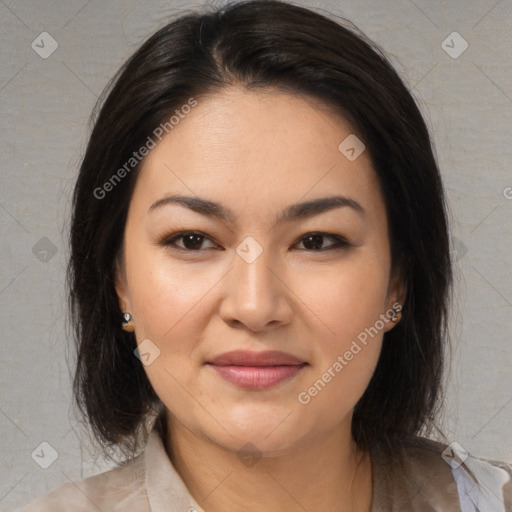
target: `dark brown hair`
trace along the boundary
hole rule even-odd
[[[452,277],[446,209],[442,185],[428,130],[413,97],[380,49],[346,20],[337,22],[311,10],[280,1],[258,0],[230,3],[215,11],[185,13],[150,36],[110,81],[93,113],[93,126],[74,191],[70,238],[71,252],[67,274],[70,300],[70,314],[77,345],[77,363],[73,387],[77,404],[107,454],[107,448],[121,447],[129,457],[140,450],[144,421],[162,406],[134,352],[137,343],[133,334],[121,330],[121,314],[114,285],[115,262],[121,248],[127,212],[140,163],[100,197],[97,192],[145,144],[155,129],[191,98],[198,100],[235,84],[251,89],[273,87],[319,100],[349,120],[369,152],[384,195],[389,221],[393,269],[400,272],[408,289],[401,322],[384,336],[381,357],[368,387],[354,410],[352,434],[362,450],[381,443],[388,444],[423,431],[428,432],[440,409],[449,295]]]

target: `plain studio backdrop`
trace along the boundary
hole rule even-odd
[[[95,454],[85,438],[81,443],[75,417],[71,411],[71,381],[68,364],[73,354],[65,324],[66,300],[64,284],[67,255],[66,217],[70,211],[70,197],[88,134],[88,119],[99,94],[118,68],[148,35],[182,11],[205,5],[222,6],[222,2],[207,3],[154,0],[78,0],[60,1],[0,0],[0,120],[1,130],[0,163],[0,313],[1,323],[0,368],[0,510],[11,510],[65,482],[92,475],[110,467]],[[473,455],[512,462],[512,99],[512,0],[387,0],[295,1],[329,16],[348,18],[384,49],[420,105],[434,139],[450,212],[455,264],[455,301],[451,321],[453,351],[443,424],[450,441],[456,441]]]

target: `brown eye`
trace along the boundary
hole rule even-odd
[[[204,248],[202,247],[205,241],[212,241],[209,237],[203,233],[195,231],[183,231],[167,236],[161,243],[161,245],[170,247],[178,250],[192,252],[201,252],[206,249],[219,247],[212,242],[213,246]],[[303,244],[305,248],[300,250],[305,250],[311,252],[324,252],[332,250],[341,249],[351,246],[346,239],[337,235],[319,232],[313,232],[305,235],[301,238],[299,243]],[[325,247],[323,247],[325,239],[329,239],[335,242]],[[181,240],[180,245],[176,242]]]
[[[320,252],[342,248],[350,245],[346,240],[341,237],[336,235],[332,235],[325,233],[309,233],[301,238],[301,243],[303,243],[307,251]],[[329,238],[335,242],[326,248],[322,248],[324,238]]]
[[[173,246],[178,249],[187,251],[198,252],[201,250],[201,246],[204,241],[209,240],[207,236],[201,233],[192,231],[184,231],[186,232],[177,233],[165,239],[161,244],[168,246]],[[183,248],[175,243],[176,241],[182,239]]]

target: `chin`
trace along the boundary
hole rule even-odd
[[[257,426],[248,430],[233,428],[229,430],[233,437],[226,434],[219,438],[212,438],[214,442],[223,448],[238,455],[248,452],[254,451],[257,457],[275,457],[283,455],[289,452],[301,440],[297,436],[297,431],[284,430],[278,434],[274,432],[269,435],[269,431],[263,428],[259,429]]]
[[[231,451],[237,452],[243,446],[249,443],[257,447],[258,451],[267,454],[264,456],[279,455],[300,441],[305,432],[303,432],[305,425],[304,421],[297,421],[290,407],[277,409],[274,404],[272,410],[254,405],[250,405],[242,408],[238,408],[230,414],[223,414],[222,426],[226,429],[215,429],[218,435],[215,441]]]

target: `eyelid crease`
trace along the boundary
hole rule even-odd
[[[203,252],[208,249],[217,249],[212,247],[205,249],[194,250],[176,246],[175,241],[188,235],[196,235],[213,243],[218,245],[216,241],[212,237],[201,231],[188,229],[189,230],[178,230],[159,238],[158,245],[190,253],[198,253]],[[308,249],[303,249],[303,251],[320,253],[332,250],[346,248],[354,246],[346,237],[333,233],[318,231],[308,231],[299,237],[297,241],[292,245],[296,245],[309,236],[320,236],[324,238],[329,238],[335,242],[326,248],[318,250]]]

